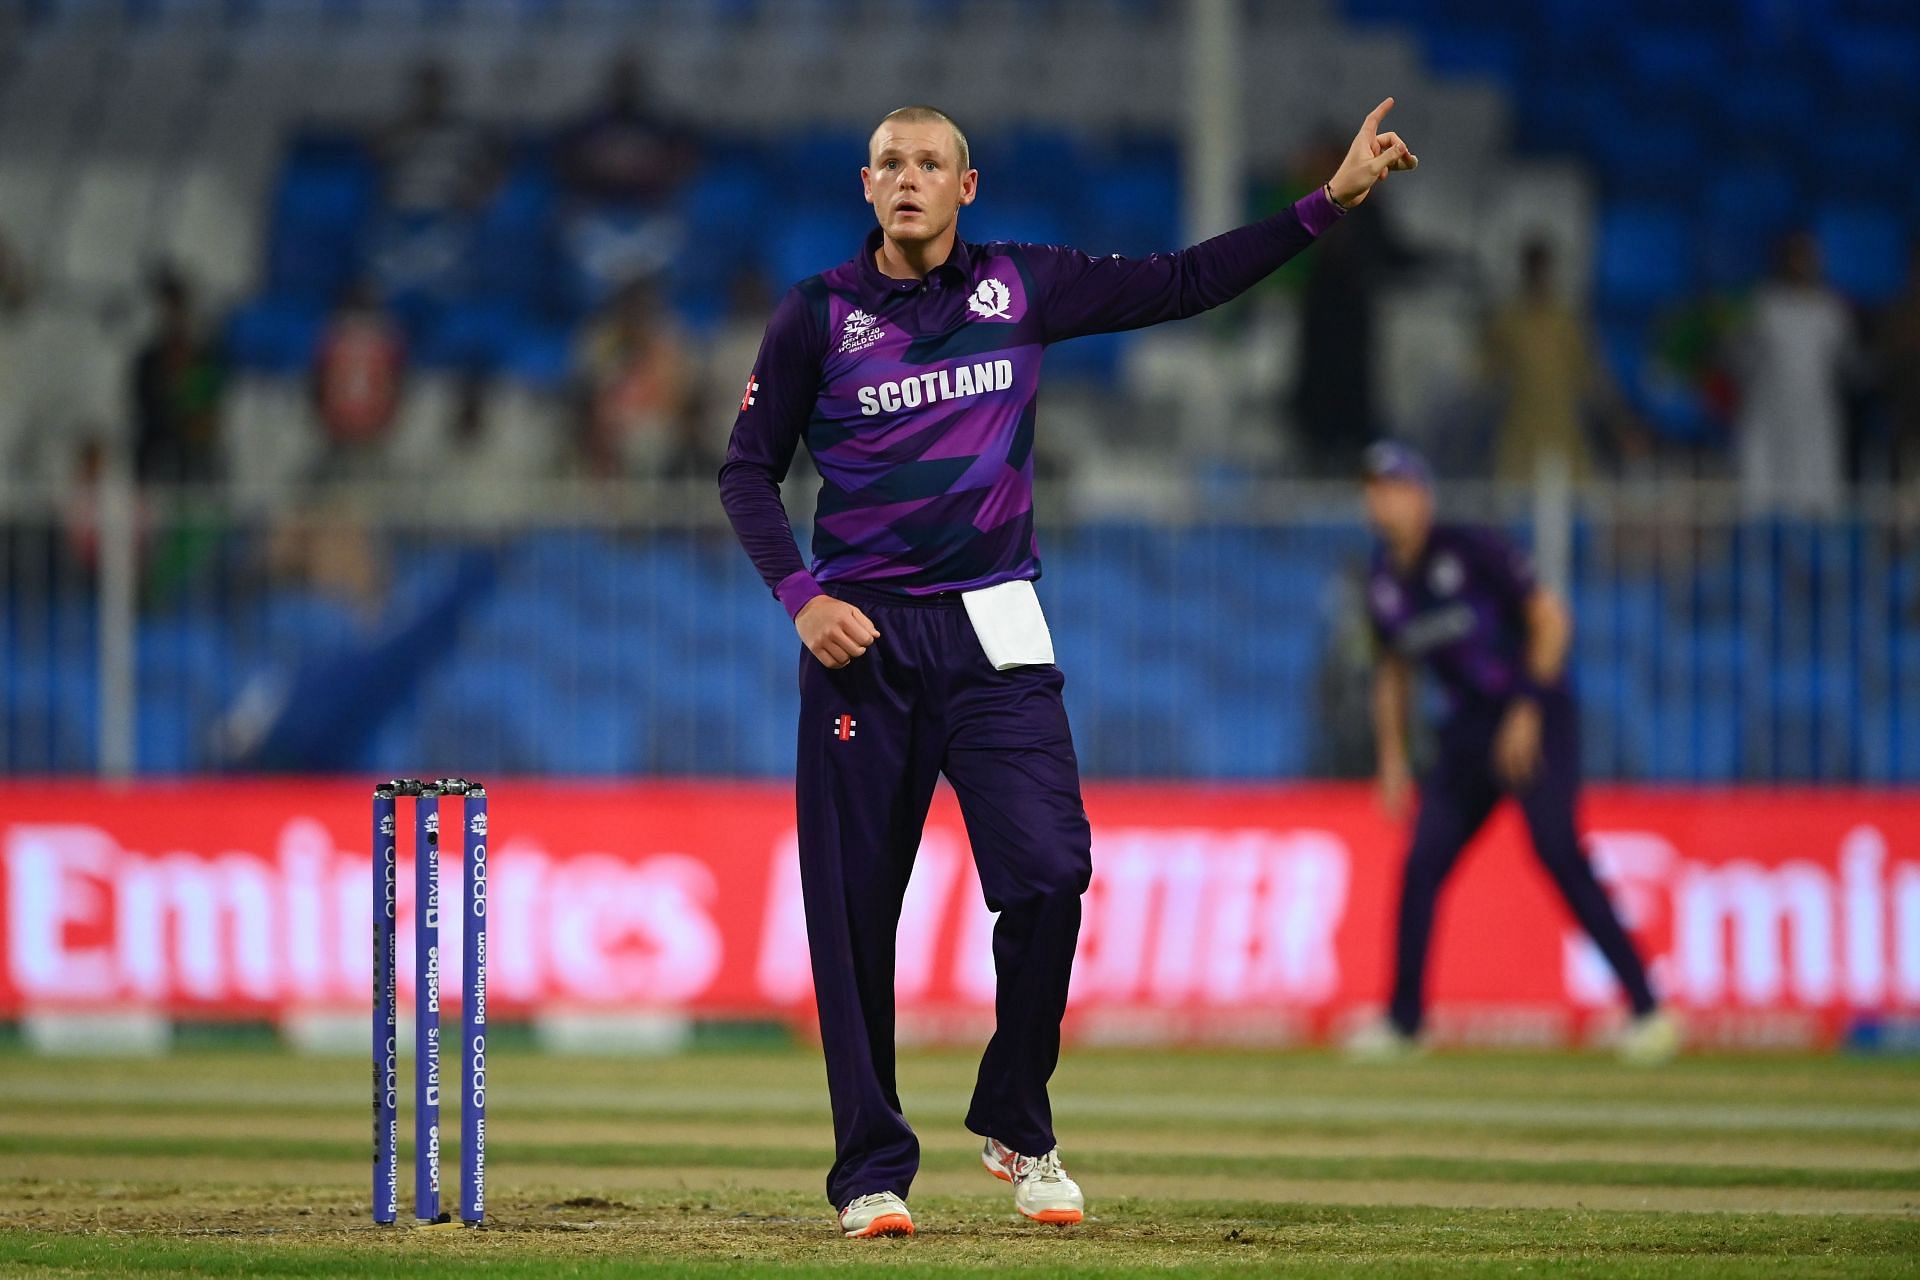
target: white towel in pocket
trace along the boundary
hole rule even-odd
[[[998,671],[1020,666],[1055,664],[1055,655],[1049,630],[1031,580],[1017,580],[963,593],[963,601],[986,656]]]

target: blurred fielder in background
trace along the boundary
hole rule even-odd
[[[1530,558],[1491,530],[1435,523],[1429,469],[1419,453],[1395,442],[1369,447],[1362,464],[1368,517],[1380,537],[1368,583],[1368,609],[1379,647],[1373,707],[1382,797],[1390,813],[1403,814],[1413,785],[1407,745],[1414,663],[1426,663],[1450,700],[1433,766],[1421,784],[1412,846],[1405,868],[1398,915],[1394,985],[1387,1021],[1364,1027],[1348,1044],[1355,1057],[1387,1060],[1416,1053],[1423,1015],[1425,971],[1438,895],[1460,856],[1504,794],[1520,804],[1536,852],[1573,914],[1608,960],[1631,1004],[1633,1020],[1619,1045],[1624,1059],[1645,1065],[1670,1059],[1677,1049],[1677,1027],[1658,1008],[1646,971],[1582,850],[1576,826],[1580,755],[1576,710],[1566,674],[1573,622],[1561,598],[1537,582]]]
[[[983,1138],[986,1169],[1013,1184],[1016,1208],[1032,1220],[1079,1222],[1084,1198],[1060,1164],[1048,1096],[1091,863],[1090,833],[1050,638],[1031,584],[1040,574],[1032,515],[1032,448],[1041,356],[1049,343],[1195,315],[1236,297],[1310,244],[1390,171],[1418,163],[1397,135],[1378,129],[1391,98],[1370,114],[1332,179],[1285,211],[1180,252],[1127,261],[1050,246],[961,242],[955,220],[979,189],[966,138],[945,112],[918,106],[891,112],[873,133],[861,182],[880,224],[850,261],[794,286],[777,307],[743,394],[719,489],[742,546],[791,616],[803,644],[797,773],[799,854],[812,967],[837,1138],[826,1189],[848,1237],[912,1233],[906,1201],[920,1152],[895,1090],[894,991],[895,929],[936,780],[944,773],[959,797],[994,928],[997,1028],[982,1062],[966,1125]],[[809,569],[801,560],[778,488],[803,440],[822,475]]]

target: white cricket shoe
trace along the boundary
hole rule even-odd
[[[1015,1208],[1030,1220],[1054,1224],[1080,1223],[1084,1216],[1084,1196],[1077,1183],[1066,1174],[1060,1160],[1057,1146],[1043,1156],[1033,1157],[1022,1155],[995,1139],[987,1138],[982,1153],[982,1164],[996,1177],[1013,1184]]]
[[[1425,1049],[1417,1037],[1406,1034],[1389,1019],[1383,1017],[1363,1024],[1347,1037],[1342,1047],[1343,1054],[1349,1061],[1366,1064],[1383,1064],[1409,1061],[1424,1056]]]
[[[857,1197],[839,1212],[839,1221],[846,1238],[869,1238],[914,1235],[914,1226],[910,1213],[904,1201],[889,1191]]]
[[[1622,1032],[1616,1050],[1619,1060],[1628,1065],[1640,1067],[1660,1066],[1671,1061],[1679,1054],[1681,1036],[1678,1020],[1664,1010],[1657,1010],[1632,1020]]]

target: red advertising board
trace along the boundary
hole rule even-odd
[[[253,1016],[363,1008],[370,986],[369,788],[346,781],[137,784],[129,787],[47,781],[0,784],[0,1013],[151,1008],[182,1016]],[[1403,830],[1380,816],[1366,788],[1346,786],[1243,788],[1107,785],[1088,789],[1096,856],[1073,990],[1072,1032],[1086,1038],[1279,1040],[1324,1035],[1384,1001]],[[578,784],[511,780],[491,784],[491,998],[503,1013],[657,1010],[810,1019],[808,966],[787,787],[757,784]],[[1670,998],[1718,1038],[1829,1040],[1854,1017],[1920,1014],[1920,794],[1855,791],[1594,789],[1585,808],[1591,851]],[[1560,1042],[1616,1016],[1618,993],[1530,858],[1516,816],[1500,813],[1468,855],[1442,903],[1432,982],[1437,1033],[1460,1038]],[[901,926],[897,990],[904,1029],[972,1034],[992,1011],[990,928],[955,805],[943,793],[927,829]],[[402,810],[400,955],[411,956],[409,825]],[[443,938],[446,990],[458,991],[458,938]]]

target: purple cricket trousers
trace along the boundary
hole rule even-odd
[[[1426,965],[1438,896],[1461,854],[1508,790],[1494,773],[1492,754],[1503,707],[1482,706],[1458,712],[1440,729],[1437,761],[1421,786],[1413,843],[1404,869],[1397,929],[1395,980],[1390,1006],[1390,1019],[1403,1033],[1417,1033],[1424,1018]],[[1573,914],[1613,968],[1637,1017],[1657,1008],[1644,965],[1594,873],[1578,834],[1576,822],[1580,775],[1577,707],[1569,693],[1555,690],[1542,698],[1542,768],[1530,787],[1517,795],[1537,855]]]
[[[905,1197],[918,1167],[919,1143],[901,1111],[895,1073],[894,943],[904,895],[937,779],[944,772],[959,800],[987,904],[999,917],[993,934],[997,1027],[983,1057],[965,1125],[1027,1154],[1043,1154],[1055,1145],[1047,1085],[1059,1057],[1060,1029],[1091,866],[1090,837],[1057,667],[992,669],[957,592],[922,598],[834,583],[827,590],[865,611],[882,634],[864,656],[835,671],[802,650],[797,775],[798,849],[812,968],[836,1136],[836,1157],[825,1186],[836,1209],[861,1195],[886,1191]]]

